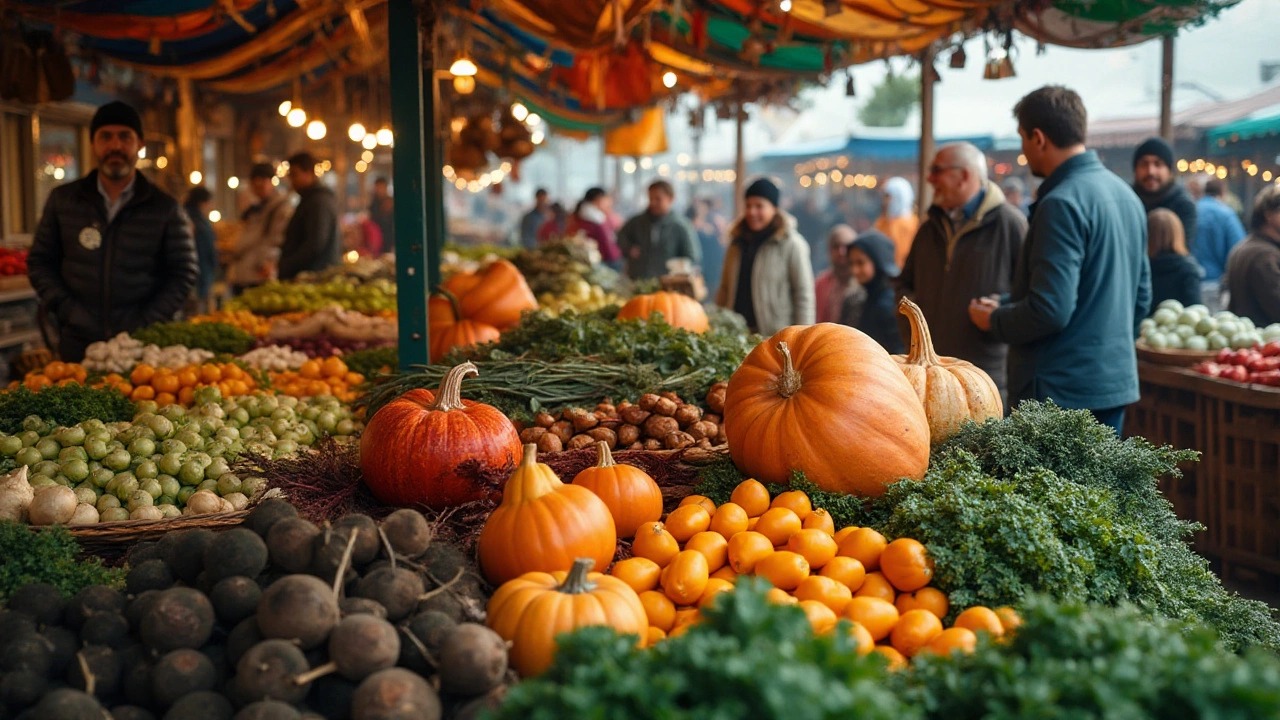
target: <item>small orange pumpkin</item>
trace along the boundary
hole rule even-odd
[[[564,484],[548,466],[536,461],[536,445],[524,445],[524,456],[504,488],[502,501],[485,522],[478,540],[478,553],[482,572],[492,584],[499,585],[528,572],[568,571],[576,558],[590,558],[598,567],[607,567],[615,554],[617,537],[613,519],[606,504],[588,489],[573,484]]]
[[[451,350],[456,347],[467,348],[483,343],[499,340],[500,332],[494,326],[463,318],[461,315],[457,298],[453,294],[446,291],[442,291],[429,299],[429,361],[436,364]]]
[[[989,418],[1003,418],[1003,407],[999,390],[990,376],[982,369],[966,361],[951,357],[938,356],[933,346],[928,325],[919,307],[905,296],[899,303],[899,312],[907,316],[912,333],[909,355],[893,355],[922,403],[928,420],[932,447],[936,447],[957,433],[965,421],[971,420],[980,423]]]
[[[599,452],[599,460],[596,466],[584,469],[575,476],[572,483],[590,490],[603,500],[613,517],[619,538],[632,538],[642,523],[656,521],[661,518],[663,506],[661,490],[654,480],[642,470],[633,466],[615,463],[607,443],[600,441],[597,445]]]
[[[587,558],[573,560],[571,571],[530,572],[504,584],[494,593],[487,607],[487,625],[510,644],[510,663],[526,679],[545,671],[554,660],[557,635],[583,627],[603,625],[614,628],[619,634],[646,637],[649,626],[645,608],[636,592],[621,579],[590,571],[595,561]]]
[[[879,497],[887,485],[902,478],[920,479],[927,468],[930,450],[928,421],[922,406],[906,376],[877,342],[854,328],[827,323],[787,327],[756,347],[735,371],[728,384],[724,406],[724,429],[732,459],[744,474],[769,483],[787,484],[793,470],[803,470],[810,481],[826,491]]]
[[[510,261],[498,259],[476,273],[456,273],[443,283],[442,287],[458,298],[461,316],[470,320],[492,326],[500,330],[505,330],[517,324],[524,310],[537,310],[538,304],[523,275]]]
[[[705,310],[694,298],[678,293],[660,291],[651,294],[635,296],[625,304],[618,313],[618,319],[635,319],[648,320],[652,313],[659,313],[669,325],[698,333],[706,332],[709,328],[709,322]]]

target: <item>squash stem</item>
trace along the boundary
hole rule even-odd
[[[594,565],[594,560],[587,558],[576,559],[563,584],[556,590],[565,594],[580,594],[590,592],[596,588],[596,583],[589,581],[588,576]]]
[[[523,455],[519,467],[522,468],[533,468],[537,463],[537,445],[531,443],[523,445]]]
[[[792,357],[788,345],[785,341],[779,341],[777,347],[783,358],[783,369],[777,385],[778,393],[785,398],[789,398],[796,394],[801,388],[801,374],[794,369]]]
[[[603,441],[598,441],[597,445],[599,452],[599,459],[596,468],[603,468],[612,467],[616,465],[611,453],[610,449],[607,443]]]
[[[439,295],[447,299],[450,305],[453,316],[453,320],[455,323],[461,320],[462,316],[460,308],[460,300],[455,294],[441,286],[438,286],[435,294]]]
[[[937,365],[941,362],[932,344],[931,334],[926,321],[920,308],[908,298],[904,297],[900,300],[898,308],[900,313],[907,316],[912,332],[910,349],[906,363],[927,366]]]
[[[447,412],[464,408],[460,393],[462,380],[468,376],[478,376],[478,369],[472,362],[468,361],[450,369],[443,378],[435,399],[428,409]]]

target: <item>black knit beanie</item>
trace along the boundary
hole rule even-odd
[[[94,135],[98,128],[109,125],[119,125],[132,128],[140,139],[143,135],[140,115],[132,106],[120,101],[113,101],[102,106],[98,109],[92,119],[90,129],[90,138]]]
[[[1152,155],[1158,158],[1168,167],[1172,169],[1175,164],[1174,152],[1171,146],[1164,140],[1158,137],[1152,137],[1145,141],[1136,149],[1133,159],[1133,164],[1135,168],[1141,158],[1148,155]]]
[[[751,184],[746,190],[744,194],[744,198],[759,197],[767,200],[776,207],[779,205],[780,197],[780,192],[777,186],[766,178],[760,178]]]

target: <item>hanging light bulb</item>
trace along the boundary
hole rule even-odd
[[[473,75],[460,75],[453,78],[453,84],[455,91],[462,95],[468,95],[472,93],[476,86],[476,81]]]
[[[677,82],[677,77],[673,71],[666,71],[661,78],[664,86],[669,89],[674,88]]]
[[[450,66],[449,73],[455,77],[473,77],[477,74],[478,69],[474,62],[463,53],[459,54]]]
[[[377,137],[375,133],[367,133],[361,141],[361,146],[367,150],[370,150],[378,145]]]
[[[354,167],[357,173],[362,173],[366,171],[368,167],[368,165],[364,160],[360,160],[355,163]]]
[[[529,115],[528,107],[519,102],[515,102],[511,108],[512,117],[519,122],[524,122]]]
[[[530,113],[527,117],[525,121],[529,126],[536,126],[540,124],[542,120],[538,114],[534,113]]]
[[[366,129],[360,122],[353,122],[348,129],[348,136],[350,140],[357,143],[363,140],[367,133]]]
[[[536,145],[542,144],[545,139],[545,133],[541,130],[536,130],[531,135],[531,141]]]
[[[211,210],[208,215],[209,221],[213,223],[219,223],[222,217],[220,211],[216,210]]]
[[[324,138],[327,132],[327,129],[324,123],[320,120],[313,120],[307,125],[306,132],[309,139],[316,140],[320,140]]]
[[[286,122],[292,127],[297,128],[301,127],[306,123],[307,117],[305,111],[300,107],[294,107],[286,114]]]
[[[779,4],[779,8],[781,12],[785,13],[789,13],[792,8],[792,0],[780,0]]]
[[[232,176],[227,179],[227,184],[228,188],[234,190],[238,188],[240,183],[239,178],[235,176]]]
[[[278,109],[279,114],[283,117],[288,115],[292,108],[292,102],[289,100],[285,100],[279,104]]]
[[[193,170],[189,176],[189,180],[192,185],[198,185],[202,182],[203,176],[201,172],[197,170]]]
[[[361,158],[364,162],[368,163],[372,163],[374,160],[374,154],[372,150],[364,150],[362,153]]]
[[[377,131],[375,135],[377,145],[388,146],[392,144],[393,140],[393,134],[390,128],[384,126]]]

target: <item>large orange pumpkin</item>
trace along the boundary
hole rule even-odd
[[[646,320],[655,312],[660,313],[669,325],[698,333],[705,332],[709,329],[708,318],[701,304],[691,297],[678,293],[660,291],[651,294],[637,296],[628,301],[618,313],[618,319],[639,319]]]
[[[468,348],[482,343],[499,340],[500,334],[498,329],[492,326],[462,317],[457,297],[445,290],[429,298],[429,362],[434,363],[439,362],[449,351],[456,347]]]
[[[573,484],[589,489],[604,501],[614,519],[618,537],[631,538],[643,523],[661,520],[663,505],[661,490],[652,477],[639,468],[624,464],[615,463],[607,443],[601,441],[596,444],[600,453],[597,465],[583,470],[574,477]]]
[[[523,275],[510,261],[498,259],[476,273],[456,273],[443,283],[442,287],[457,297],[459,302],[460,314],[463,318],[505,330],[517,324],[523,311],[538,309],[538,304]]]
[[[927,468],[930,448],[927,418],[913,388],[885,350],[870,337],[850,327],[825,323],[816,325],[787,327],[754,349],[729,380],[724,406],[725,431],[731,456],[742,473],[764,482],[787,483],[792,470],[803,470],[808,479],[826,491],[879,496],[886,485],[902,478],[920,479]]]
[[[585,487],[563,483],[549,467],[536,461],[536,445],[525,445],[522,461],[505,485],[502,501],[485,522],[478,540],[478,551],[482,573],[495,586],[529,572],[568,571],[576,558],[589,558],[600,568],[608,567],[616,551],[617,537],[613,518],[604,502]]]
[[[478,463],[481,469],[498,469],[519,463],[523,452],[516,428],[502,412],[488,405],[460,399],[460,388],[464,377],[477,374],[477,368],[468,361],[446,372],[437,394],[425,389],[413,389],[379,409],[369,421],[361,439],[361,465],[364,481],[378,501],[395,506],[423,505],[436,509],[451,507],[482,498],[489,492],[475,481],[475,472],[461,473],[457,469],[464,463]]]
[[[909,355],[892,355],[913,387],[924,408],[929,423],[932,445],[936,447],[955,435],[967,419],[980,423],[987,419],[1004,417],[1000,393],[992,378],[982,369],[966,361],[951,357],[939,356],[933,346],[928,325],[919,307],[909,299],[903,297],[899,304],[899,312],[907,316],[912,330],[912,336]]]
[[[494,593],[487,607],[487,625],[510,644],[510,663],[525,679],[543,672],[553,663],[557,635],[587,626],[609,626],[624,635],[645,636],[649,624],[644,607],[635,591],[620,579],[591,571],[593,560],[584,558],[573,561],[571,571],[530,572],[504,584]]]

